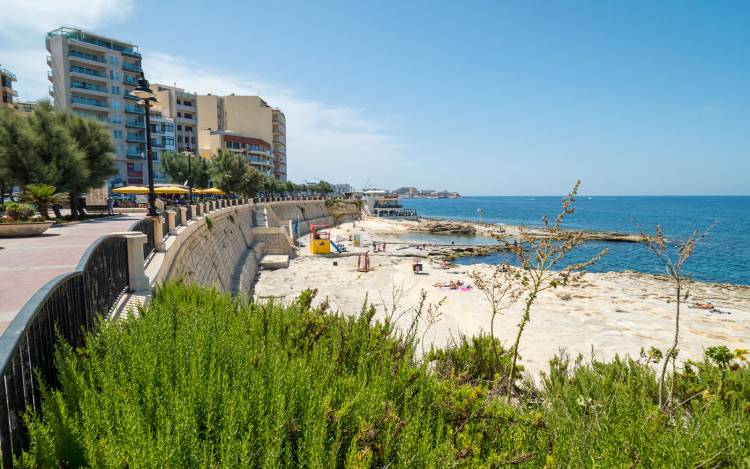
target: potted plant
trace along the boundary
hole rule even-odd
[[[54,222],[42,220],[42,216],[35,216],[35,211],[33,205],[11,202],[4,205],[4,214],[0,219],[0,237],[19,237],[39,235],[45,232]]]

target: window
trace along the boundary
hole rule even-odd
[[[118,99],[113,99],[112,102],[112,108],[116,110],[119,110],[121,107],[121,101]]]
[[[159,124],[150,124],[152,134],[153,133],[157,133],[159,132],[158,125]]]
[[[164,137],[163,139],[165,147],[166,146],[174,146],[175,143],[173,138],[168,137]]]
[[[120,71],[110,70],[110,79],[112,80],[119,81],[120,79]]]
[[[192,126],[185,126],[185,131],[188,132],[193,132],[193,130]]]
[[[109,63],[113,65],[118,65],[119,61],[118,57],[116,56],[110,55],[109,58]]]
[[[188,107],[192,107],[193,105],[192,101],[184,101],[183,104]]]
[[[117,95],[121,94],[120,93],[120,87],[117,85],[112,85],[111,88],[111,93]]]
[[[176,104],[181,105],[182,103],[180,99],[176,99]]]
[[[181,112],[177,112],[177,116],[178,118],[182,118],[182,114]]]
[[[193,118],[193,114],[191,113],[184,113],[184,118],[188,119],[192,119]]]
[[[182,127],[181,125],[177,125],[177,129],[178,131],[182,131]]]
[[[113,137],[116,139],[121,139],[123,134],[121,129],[113,129]]]
[[[196,139],[195,137],[191,137],[191,140],[192,144],[196,144]],[[187,137],[186,138],[187,140]]]
[[[163,123],[162,126],[162,132],[165,133],[173,133],[174,131],[174,125],[170,123]]]
[[[121,116],[117,115],[113,115],[110,119],[111,119],[111,123],[116,124],[121,124],[122,122]]]

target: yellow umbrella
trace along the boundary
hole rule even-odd
[[[126,186],[114,189],[112,192],[122,194],[147,194],[149,190],[145,187],[137,186]]]
[[[223,191],[215,187],[211,188],[205,189],[199,189],[193,192],[199,193],[197,194],[212,195],[225,195],[227,194]]]
[[[160,194],[188,194],[188,190],[180,187],[174,186],[161,186],[154,189],[155,193]]]

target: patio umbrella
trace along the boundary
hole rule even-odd
[[[112,192],[120,194],[148,194],[148,188],[140,186],[125,186],[119,188],[113,189]]]
[[[227,194],[223,191],[215,187],[211,187],[213,188],[203,189],[199,189],[193,192],[199,193],[197,194],[212,195],[225,195]]]
[[[155,188],[155,194],[188,194],[188,190],[180,187],[174,186],[163,186]]]

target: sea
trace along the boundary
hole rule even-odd
[[[696,230],[703,231],[710,229],[698,243],[694,253],[685,265],[684,271],[697,281],[750,285],[750,196],[580,196],[575,200],[576,212],[567,218],[563,226],[567,228],[628,233],[654,233],[656,226],[660,224],[671,246],[671,253],[675,257],[677,246]],[[403,206],[416,209],[420,216],[460,220],[530,226],[543,226],[542,218],[545,214],[552,220],[560,210],[562,198],[549,196],[529,197],[528,196],[466,197],[455,199],[401,199]],[[587,270],[596,272],[623,271],[627,270],[657,274],[666,274],[665,267],[644,243],[590,241],[579,247],[569,255],[569,263],[588,259],[606,247],[609,251],[600,261]],[[414,241],[464,244],[493,243],[492,239],[480,237],[465,237],[413,234]],[[506,251],[488,256],[460,258],[459,264],[514,262],[514,258]]]

